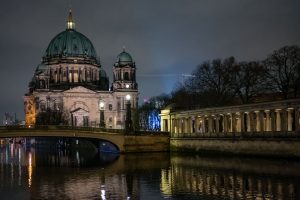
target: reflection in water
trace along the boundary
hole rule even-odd
[[[300,199],[299,170],[300,162],[290,162],[288,170],[286,161],[282,160],[268,160],[250,159],[226,158],[221,160],[220,158],[190,157],[173,156],[170,169],[162,171],[162,193],[166,196],[171,196],[180,199],[187,193],[196,198],[207,199],[288,199]],[[259,166],[264,165],[263,168]]]
[[[32,183],[32,155],[30,151],[29,153],[29,154],[28,158],[29,156],[28,161],[28,186],[30,187]]]
[[[267,199],[271,200],[280,199],[300,199],[300,185],[299,181],[300,173],[300,162],[296,161],[276,160],[209,157],[170,155],[165,153],[131,154],[124,155],[110,154],[100,154],[96,152],[84,149],[72,150],[68,149],[28,148],[18,145],[11,144],[0,146],[0,193],[1,199],[115,199],[195,199]]]

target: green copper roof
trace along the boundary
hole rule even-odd
[[[97,55],[92,43],[91,42],[87,37],[73,29],[68,29],[64,31],[55,36],[51,41],[46,50],[44,57],[48,58],[65,56],[76,57],[84,57],[97,58]]]
[[[124,51],[120,53],[117,58],[117,63],[121,65],[132,64],[133,62],[133,60],[130,54]]]

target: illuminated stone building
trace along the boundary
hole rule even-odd
[[[199,136],[213,134],[258,132],[256,133],[265,133],[288,132],[296,132],[300,130],[300,99],[290,99],[278,101],[256,103],[233,106],[208,108],[193,110],[179,111],[173,110],[170,106],[161,111],[161,131],[170,131],[174,136],[174,134],[178,136],[186,134],[193,136]]]
[[[113,81],[111,85],[105,71],[101,65],[95,49],[91,41],[84,35],[79,32],[75,29],[75,23],[72,16],[71,10],[68,16],[66,30],[58,34],[52,39],[45,52],[41,62],[37,67],[34,73],[32,80],[29,84],[29,91],[24,97],[24,103],[27,125],[42,124],[61,124],[77,126],[100,126],[108,128],[115,128],[119,129],[125,127],[126,111],[128,107],[133,111],[137,108],[138,100],[138,85],[136,82],[136,67],[130,54],[124,50],[117,56],[117,60],[112,67],[113,75]],[[131,117],[134,118],[134,111]]]

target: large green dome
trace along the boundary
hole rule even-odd
[[[47,58],[53,58],[65,56],[68,57],[88,57],[92,58],[97,59],[97,55],[93,45],[89,39],[87,37],[73,29],[68,29],[64,31],[55,36],[51,41],[46,50],[44,57]]]

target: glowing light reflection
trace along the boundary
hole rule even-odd
[[[106,200],[105,194],[105,190],[103,189],[101,189],[101,198],[102,200]]]
[[[29,153],[28,164],[28,186],[31,187],[32,183],[32,155],[33,154]]]

